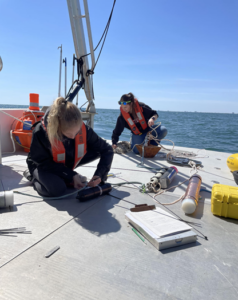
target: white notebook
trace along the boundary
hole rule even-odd
[[[162,209],[156,206],[156,209],[147,211],[139,212],[132,212],[130,211],[126,212],[127,218],[137,224],[145,230],[151,237],[156,238],[160,238],[168,235],[175,234],[186,231],[191,230],[191,226],[188,225],[184,222],[180,221],[173,215],[168,213]]]

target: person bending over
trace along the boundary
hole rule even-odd
[[[30,150],[27,159],[28,168],[31,176],[34,188],[40,196],[51,197],[57,197],[63,194],[66,190],[67,186],[74,186],[74,188],[79,189],[85,186],[86,178],[77,173],[74,169],[81,165],[86,164],[100,157],[100,159],[93,177],[88,183],[88,186],[93,187],[107,180],[107,175],[110,169],[113,158],[113,148],[101,138],[89,127],[83,123],[81,114],[79,110],[75,105],[61,97],[55,100],[53,104],[46,112],[42,120],[34,128]]]
[[[161,140],[167,135],[167,131],[166,127],[162,126],[157,127],[154,123],[158,117],[157,111],[151,109],[148,105],[138,101],[132,93],[123,94],[119,102],[120,108],[120,114],[117,120],[116,126],[113,131],[112,138],[112,148],[116,149],[119,138],[125,127],[131,130],[132,136],[131,147],[134,153],[139,154],[139,152],[135,146],[137,144],[141,144],[145,140],[146,134],[150,131],[152,131],[152,135],[155,136],[157,135],[156,139]],[[158,145],[155,141],[151,141],[150,144],[153,145]],[[150,129],[152,128],[157,128],[154,130]]]

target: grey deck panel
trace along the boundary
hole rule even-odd
[[[93,204],[89,202],[85,202],[78,206],[79,202],[76,198],[76,194],[61,200],[49,200],[45,201],[41,198],[34,198],[33,196],[40,197],[34,190],[28,181],[22,176],[23,172],[26,168],[25,159],[21,160],[17,159],[18,164],[10,163],[7,167],[6,165],[0,166],[0,179],[4,190],[12,190],[19,191],[26,194],[32,195],[32,197],[19,194],[14,194],[14,204],[13,208],[0,209],[0,229],[22,227],[26,227],[26,230],[32,231],[32,234],[19,234],[17,238],[8,236],[1,236],[1,243],[5,245],[0,249],[0,266],[29,247],[36,243],[63,224],[71,219],[76,215],[89,208]],[[55,201],[59,203],[56,209],[53,204]],[[74,189],[69,189],[68,192],[72,193]]]
[[[130,227],[124,220],[125,209],[119,206],[130,207],[129,203],[107,196],[98,201],[92,200],[95,204],[81,215],[74,222],[70,222],[52,235],[4,267],[4,291],[12,290],[10,282],[18,282],[18,293],[21,286],[24,299],[50,299],[52,294],[58,299],[67,299],[67,297],[78,299],[200,299],[222,299],[227,298],[236,299],[237,282],[238,276],[237,269],[231,267],[237,265],[236,251],[234,247],[227,254],[227,237],[217,240],[216,231],[213,240],[208,234],[209,242],[201,239],[197,243],[159,252],[150,244],[145,245],[137,236],[133,234]],[[119,197],[128,193],[132,202],[142,203],[146,201],[146,194],[139,197],[136,192],[123,188],[123,192],[114,190],[113,194]],[[44,258],[45,253],[56,245],[60,245],[60,249],[48,259]],[[200,230],[204,231],[206,227],[206,220],[204,220]],[[35,298],[35,290],[38,294],[39,298]],[[213,234],[211,227],[211,223],[209,234]],[[225,227],[224,219],[220,222]],[[25,291],[26,285],[31,287]],[[152,203],[152,199],[147,202]]]
[[[201,192],[202,199],[193,215],[187,217],[180,208],[182,204],[178,203],[168,208],[184,219],[199,223],[198,229],[209,238],[207,242],[198,232],[198,241],[195,243],[158,252],[149,242],[145,245],[132,231],[124,217],[125,211],[133,205],[124,201],[107,196],[84,203],[80,203],[75,199],[46,202],[37,202],[39,199],[17,195],[14,199],[16,205],[29,201],[33,203],[16,206],[17,210],[10,212],[0,211],[0,227],[7,227],[25,221],[28,229],[34,233],[30,236],[1,237],[0,264],[30,245],[79,213],[78,217],[65,225],[3,267],[1,271],[0,299],[139,299],[227,299],[232,300],[238,298],[237,245],[237,220],[214,217],[210,210],[210,193]],[[210,190],[215,181],[235,186],[236,185],[225,163],[228,154],[209,151],[209,159],[204,159],[204,169],[198,173],[203,177],[203,186]],[[143,169],[137,170],[136,163],[140,162],[140,156],[130,155],[115,155],[111,172],[120,173],[117,178],[110,178],[108,182],[136,181],[147,182],[153,173]],[[36,194],[34,190],[19,176],[13,172],[25,168],[25,157],[17,156],[13,164],[5,157],[1,168],[8,164],[11,176],[5,174],[6,168],[0,175],[4,186]],[[141,193],[132,185],[113,188],[112,195],[139,204],[143,203],[156,204],[154,200],[147,195]],[[158,197],[160,202],[171,202],[178,198],[186,189],[186,185]],[[92,177],[97,162],[79,168],[81,174]],[[173,183],[175,184],[189,177],[189,168],[179,167],[179,175]],[[169,165],[166,161],[155,159],[145,160],[146,165],[155,166]],[[48,259],[43,256],[58,244],[61,248]],[[121,171],[119,168],[130,169]]]

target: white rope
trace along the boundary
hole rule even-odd
[[[11,154],[15,153],[16,150],[14,140],[12,134],[12,129],[10,132],[10,136],[12,143],[13,147],[13,151],[11,152],[4,152],[1,154]]]
[[[181,183],[177,185],[171,187],[165,190],[161,190],[160,188],[160,191],[158,193],[153,196],[154,200],[163,205],[172,205],[178,202],[184,198],[185,194],[185,193],[178,199],[170,203],[161,203],[159,200],[155,199],[155,197],[164,193],[170,190],[170,189],[178,187],[191,179],[191,177],[197,173],[198,173],[198,169],[196,167],[196,163],[192,161],[188,161],[190,162],[188,163],[192,168],[193,169],[189,170],[189,175],[190,175],[189,179],[187,179]],[[193,175],[192,173],[193,171]]]
[[[1,112],[19,121],[28,126],[29,126],[29,123],[22,121],[22,120],[15,117],[1,110],[0,111]],[[35,119],[36,122],[36,119],[33,113],[31,112],[33,115]]]
[[[1,154],[11,154],[15,153],[16,150],[14,141],[12,133],[12,130],[10,130],[10,136],[12,143],[13,147],[13,151],[11,152],[4,152]],[[1,113],[2,111],[2,113],[7,115],[24,124],[28,126],[29,128],[30,124],[29,123],[22,121],[22,120],[7,113],[2,110],[0,110]],[[33,116],[35,120],[35,124],[37,121],[37,120],[34,114],[32,113],[34,112],[29,111],[28,112],[24,117],[26,117],[30,115],[34,115]],[[24,148],[24,146],[22,146],[22,145],[18,143],[20,146]],[[14,122],[15,121],[13,121],[12,126]],[[22,116],[21,118],[23,118]],[[27,148],[26,146],[25,148]]]
[[[196,157],[199,158],[209,158],[209,154],[208,156],[207,153],[206,149],[199,149],[197,152]],[[198,153],[201,151],[205,151],[205,154],[202,156],[198,156]]]
[[[98,185],[96,186],[98,187],[100,192],[100,196],[101,196],[103,192],[102,188]]]
[[[135,144],[131,150],[129,151],[127,152],[129,152],[133,151],[134,147],[138,145],[139,146],[145,145],[146,146],[148,145],[148,141],[152,140],[156,142],[159,146],[167,151],[173,151],[174,147],[174,142],[168,139],[162,139],[160,140],[157,138],[158,136],[156,129],[160,126],[161,126],[161,122],[158,123],[154,125],[158,125],[157,126],[153,128],[149,126],[151,130],[151,131],[155,131],[155,136],[152,135],[151,132],[148,132],[146,136],[145,137],[145,138],[142,143],[138,144]],[[167,149],[162,145],[159,143],[162,141],[168,141],[172,143],[173,145],[173,146],[172,150]]]

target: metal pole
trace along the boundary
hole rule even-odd
[[[74,43],[75,49],[75,54],[77,58],[79,58],[84,55],[88,53],[86,49],[86,43],[84,33],[84,29],[82,19],[83,17],[81,13],[80,2],[79,0],[67,0],[68,7],[70,20]],[[92,100],[94,99],[93,92],[92,84],[92,80],[91,76],[86,76],[87,71],[89,70],[88,57],[89,56],[84,56],[86,57],[83,57],[84,64],[83,65],[83,73],[85,81],[84,86],[84,91],[86,95],[88,101]]]
[[[60,48],[61,49],[60,52],[60,61],[59,76],[59,84],[58,97],[60,97],[61,91],[61,71],[62,59],[62,45],[57,48],[59,49]]]
[[[75,59],[75,54],[73,54],[73,68],[72,81],[73,84],[74,80],[74,75],[75,61],[76,57]],[[76,102],[76,106],[78,106],[78,93],[77,95]]]
[[[92,63],[92,67],[90,68],[93,68],[95,64],[95,60],[93,47],[93,43],[91,29],[89,14],[88,5],[87,0],[83,0],[84,4],[85,15],[87,28],[89,44],[90,48],[91,57]]]
[[[72,84],[74,81],[74,74],[75,60],[75,54],[73,54],[73,66],[72,79]]]
[[[63,59],[63,63],[65,63],[65,97],[66,99],[67,91],[67,59],[65,59],[67,58]]]

